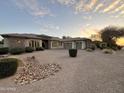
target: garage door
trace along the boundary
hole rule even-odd
[[[71,49],[72,47],[72,43],[64,43],[64,48],[67,49]]]
[[[76,48],[78,49],[82,49],[82,42],[76,42]]]

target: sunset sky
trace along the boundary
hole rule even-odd
[[[62,37],[60,36],[66,35],[64,36],[80,37],[87,37],[94,33],[95,33],[106,26],[111,25],[120,26],[124,26],[124,0],[1,0],[0,3],[0,33],[27,33],[44,34]]]

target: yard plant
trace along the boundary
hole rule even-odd
[[[36,47],[36,51],[43,51],[45,49],[42,47]]]
[[[8,54],[9,50],[9,48],[7,47],[2,47],[4,48],[0,48],[0,55],[4,54]]]
[[[11,76],[15,74],[17,70],[18,64],[18,59],[12,58],[4,58],[6,59],[1,59],[0,62],[0,79],[3,78]]]
[[[70,57],[76,57],[77,55],[77,49],[69,49],[69,53]]]
[[[34,51],[35,50],[31,47],[26,47],[25,50],[25,52],[30,53]]]
[[[18,48],[11,48],[9,52],[11,53],[9,54],[15,54],[13,55],[20,54],[21,54],[25,52],[25,49],[23,48],[16,47]]]

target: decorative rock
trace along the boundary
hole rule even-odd
[[[19,71],[16,75],[16,76],[15,80],[14,80],[16,84],[23,85],[29,84],[33,82],[35,82],[39,80],[44,79],[52,75],[55,75],[56,72],[60,71],[61,68],[60,65],[56,64],[48,64],[40,65],[40,63],[36,60],[34,56],[33,57],[29,57],[26,59],[26,63],[27,62],[21,70],[19,70]]]

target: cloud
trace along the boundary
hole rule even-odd
[[[121,10],[120,15],[124,15],[124,11],[122,11]]]
[[[80,0],[73,6],[76,12],[76,13],[84,11],[88,12],[88,11],[92,10],[95,6],[98,0],[92,0],[88,3],[84,3],[84,1],[82,0]]]
[[[92,25],[90,24],[86,24],[86,27],[90,27]]]
[[[103,13],[108,13],[113,14],[111,13],[121,12],[124,7],[124,3],[123,0],[108,0],[110,1],[104,0],[51,0],[53,1],[61,4],[62,5],[67,6],[73,9],[75,14],[83,13],[87,13],[92,12],[98,13],[98,11],[101,11]]]
[[[63,5],[70,6],[74,9],[76,13],[84,11],[89,11],[93,9],[97,3],[98,0],[91,0],[87,3],[84,2],[84,0],[50,0],[55,3],[56,2],[57,2]]]
[[[98,10],[101,9],[104,5],[105,4],[102,3],[98,4],[94,10],[94,12],[100,11]]]
[[[92,16],[83,16],[83,19],[87,20],[91,20],[92,18]]]
[[[119,18],[121,16],[119,15],[113,15],[109,17],[113,18]]]
[[[39,4],[38,0],[13,0],[17,3],[16,4],[19,8],[24,10],[34,16],[41,16],[50,15],[50,11],[47,9],[39,5]]]
[[[57,2],[64,5],[71,5],[75,3],[77,1],[75,0],[52,0],[53,2]]]
[[[50,4],[52,1],[55,5],[57,3],[71,8],[71,9],[75,11],[73,12],[77,14],[82,13],[99,13],[97,12],[102,11],[102,13],[111,13],[109,14],[117,13],[119,13],[115,15],[119,15],[119,14],[124,12],[122,12],[124,8],[124,2],[121,1],[123,0],[111,0],[107,1],[97,0],[50,0]],[[52,14],[51,14],[50,10],[45,6],[45,7],[42,6],[40,0],[13,0],[15,1],[17,6],[22,9],[29,13],[30,14],[37,17],[50,16],[56,16]],[[93,18],[91,17],[87,16],[89,17],[83,17],[83,19],[90,20]],[[106,6],[107,5],[109,6]]]
[[[124,10],[122,11],[117,15],[121,18],[124,18]]]
[[[115,1],[108,6],[108,7],[103,10],[103,13],[105,13],[109,12],[114,9],[115,9],[117,5],[122,1],[120,0],[115,0]]]
[[[80,0],[80,1],[76,3],[73,7],[74,7],[76,13],[81,12],[83,10],[84,4],[83,0]]]
[[[60,30],[60,27],[52,24],[44,24],[46,25],[42,25],[41,28],[46,31],[55,31]]]
[[[99,30],[92,27],[87,27],[82,29],[81,28],[81,32],[82,36],[88,37],[88,38],[95,34],[99,34],[98,33]]]
[[[121,11],[123,8],[124,10],[124,4],[122,4],[122,5],[118,7],[114,10],[111,12],[109,13],[115,13]]]
[[[91,0],[91,1],[88,5],[87,3],[85,7],[84,7],[86,11],[92,10],[96,4],[98,0]]]

